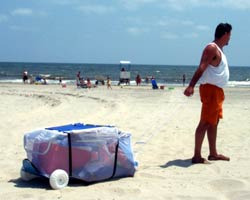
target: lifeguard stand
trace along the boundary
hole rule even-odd
[[[131,67],[131,62],[129,61],[120,61],[120,79],[118,85],[125,83],[126,85],[128,84],[129,86],[130,82],[131,72],[130,73]]]

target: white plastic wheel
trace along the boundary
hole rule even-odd
[[[25,181],[29,181],[37,177],[37,176],[27,172],[22,169],[21,169],[20,173],[21,179]]]
[[[54,171],[53,172],[50,176],[49,180],[50,184],[51,187],[56,190],[58,189],[62,189],[63,187],[67,186],[69,181],[69,177],[66,171],[65,171],[61,169],[58,169]]]

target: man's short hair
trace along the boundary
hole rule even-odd
[[[216,27],[215,34],[215,39],[219,39],[226,33],[227,33],[231,32],[232,28],[232,26],[228,23],[221,23]]]

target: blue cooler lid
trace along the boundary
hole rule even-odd
[[[44,129],[51,130],[56,130],[62,132],[66,132],[74,130],[78,130],[87,129],[100,127],[104,127],[100,125],[85,124],[79,123],[74,123],[76,124],[71,124],[59,126],[46,128]],[[109,127],[111,126],[106,126]]]

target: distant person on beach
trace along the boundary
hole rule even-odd
[[[23,83],[27,83],[25,82],[28,81],[28,72],[25,70],[23,73]]]
[[[107,89],[112,89],[111,85],[111,81],[110,77],[107,77]]]
[[[29,77],[29,82],[30,84],[34,84],[35,82],[35,81],[32,75]]]
[[[152,89],[158,89],[158,86],[156,81],[154,77],[152,77],[151,80],[152,85]]]
[[[90,88],[91,88],[91,82],[89,78],[87,78],[87,87]]]
[[[223,88],[227,83],[229,79],[229,70],[227,61],[226,57],[223,52],[223,47],[228,45],[230,39],[232,27],[229,23],[220,23],[216,28],[215,33],[215,37],[214,41],[208,44],[203,51],[200,62],[199,66],[195,72],[188,87],[185,89],[184,94],[187,96],[192,96],[194,92],[194,88],[197,82],[200,80],[200,86],[199,88],[202,105],[200,121],[197,127],[195,134],[195,142],[194,155],[192,159],[192,163],[209,163],[206,159],[201,156],[201,152],[202,144],[207,131],[207,135],[209,146],[209,153],[208,160],[220,160],[229,161],[230,158],[218,153],[216,148],[217,128],[220,118],[222,118],[222,106],[224,99],[224,93]]]
[[[136,76],[136,83],[138,87],[141,83],[141,78],[139,74]]]
[[[47,81],[46,78],[43,78],[43,84],[46,85],[47,85]]]
[[[81,72],[79,70],[76,75],[78,80],[80,80],[81,76]]]
[[[183,81],[183,86],[185,86],[186,78],[186,76],[187,75],[183,74],[183,79],[182,77]]]
[[[80,86],[81,82],[81,75],[79,70],[76,75],[76,85],[79,86]]]

